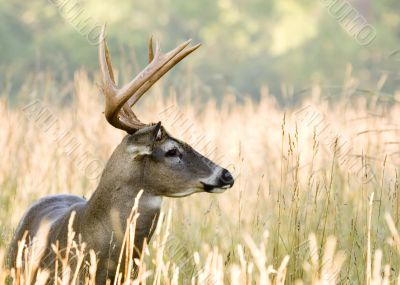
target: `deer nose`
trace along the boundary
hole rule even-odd
[[[226,169],[223,169],[223,170],[219,179],[219,184],[222,186],[227,186],[232,187],[234,183],[234,179],[230,172]]]

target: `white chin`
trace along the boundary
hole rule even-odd
[[[222,193],[226,191],[229,187],[227,185],[225,188],[225,186],[221,188],[215,188],[208,192],[211,193]]]
[[[199,191],[199,189],[191,188],[189,189],[188,189],[182,192],[172,193],[171,193],[167,195],[166,196],[174,198],[179,198],[188,196],[194,193],[200,192]]]

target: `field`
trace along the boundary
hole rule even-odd
[[[388,96],[379,95],[379,85],[376,94],[354,97],[356,86],[350,77],[338,91],[336,98],[330,98],[321,86],[312,86],[308,99],[289,108],[279,106],[265,88],[261,88],[261,98],[258,103],[226,93],[220,103],[211,99],[204,103],[193,96],[190,87],[179,92],[159,84],[144,98],[136,109],[139,116],[145,122],[161,120],[169,132],[228,168],[236,175],[235,187],[220,195],[198,194],[180,199],[165,198],[163,203],[164,221],[148,246],[144,259],[140,261],[142,283],[153,284],[292,284],[384,284],[400,281],[400,238],[397,233],[400,215],[399,184],[400,148],[400,94]],[[49,96],[39,97],[28,91],[11,104],[2,96],[0,103],[0,146],[2,153],[0,160],[0,252],[2,261],[13,231],[24,211],[34,200],[45,195],[59,193],[72,193],[89,197],[96,187],[102,167],[123,136],[122,132],[108,126],[103,115],[103,101],[95,82],[81,71],[76,73],[73,84],[74,98],[65,102]],[[29,275],[16,269],[12,274],[20,276],[15,283],[28,284]],[[63,91],[50,88],[37,92],[54,93]],[[4,268],[0,273],[2,284],[8,273]]]

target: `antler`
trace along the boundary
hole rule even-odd
[[[198,48],[200,44],[188,48],[191,40],[186,41],[171,51],[165,54],[161,53],[158,41],[156,41],[156,48],[154,53],[153,48],[153,41],[150,37],[148,44],[148,51],[149,63],[135,78],[125,85],[120,88],[116,86],[109,53],[105,38],[105,24],[102,29],[101,40],[99,47],[99,60],[103,82],[102,89],[106,99],[105,115],[108,122],[115,127],[126,131],[129,133],[133,133],[147,125],[139,121],[132,110],[132,106],[139,100],[154,83],[184,58]]]

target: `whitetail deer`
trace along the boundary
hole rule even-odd
[[[144,240],[151,238],[160,211],[162,196],[173,197],[183,197],[198,192],[206,192],[213,193],[222,192],[233,185],[234,180],[230,172],[201,155],[187,144],[171,137],[159,123],[147,124],[140,122],[131,108],[153,84],[180,61],[199,47],[199,44],[189,48],[189,40],[166,54],[162,54],[157,42],[154,53],[152,39],[149,40],[149,65],[131,81],[120,89],[116,86],[107,45],[104,37],[105,27],[102,32],[102,40],[99,46],[99,58],[102,77],[102,90],[106,98],[105,115],[107,120],[111,125],[128,133],[112,154],[104,170],[97,188],[89,200],[73,195],[59,195],[44,197],[31,206],[19,223],[9,250],[8,259],[9,266],[14,266],[18,242],[28,232],[27,239],[36,235],[41,224],[45,220],[51,222],[46,251],[40,262],[40,267],[54,270],[55,256],[50,246],[58,241],[61,248],[65,247],[67,242],[68,221],[72,212],[76,213],[72,228],[86,245],[87,250],[92,249],[96,252],[99,260],[96,275],[96,284],[105,284],[107,278],[113,280],[122,244],[121,236],[115,235],[117,229],[124,230],[135,199],[140,190],[144,190],[139,202],[139,216],[136,227],[135,246],[140,253]],[[113,219],[115,211],[119,212],[117,225]]]

